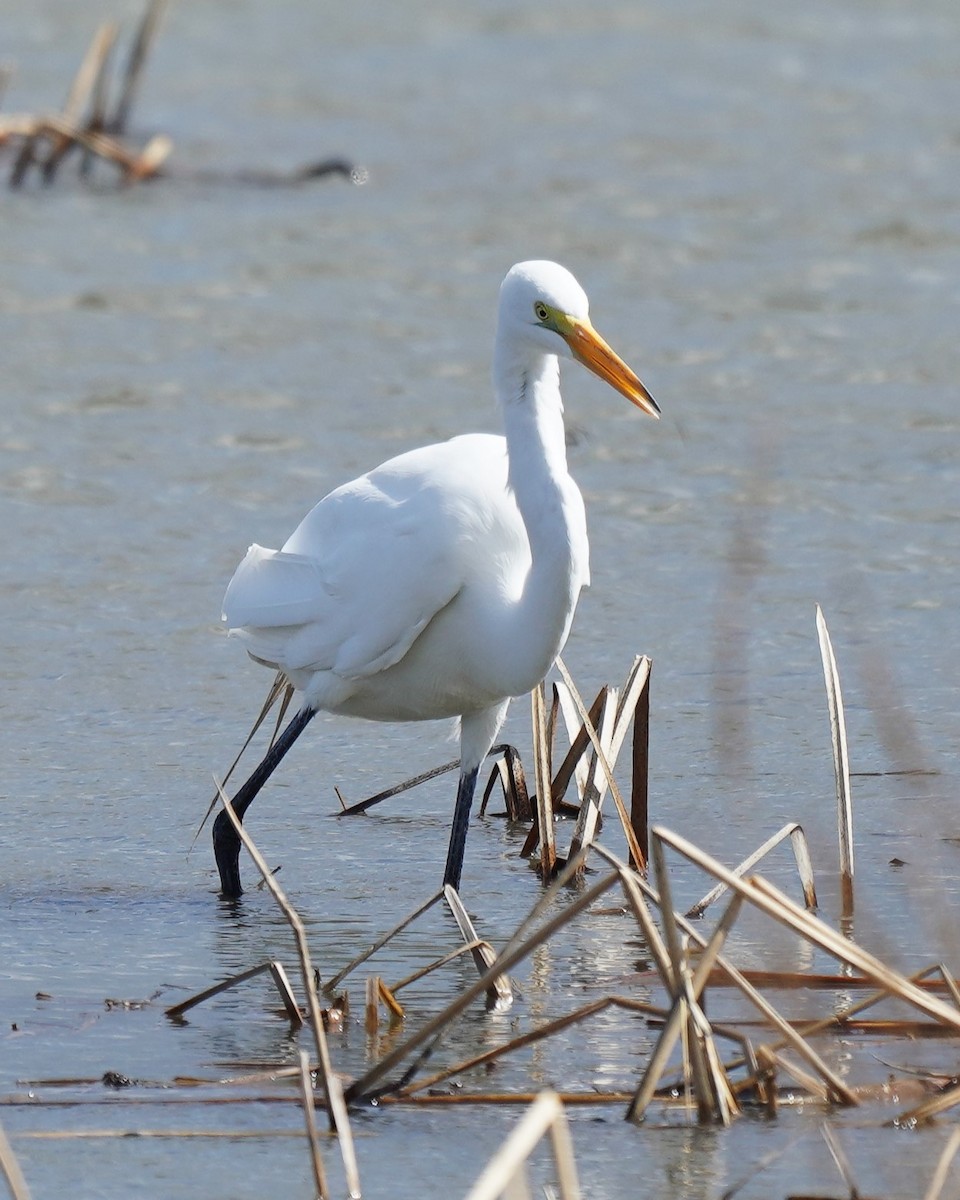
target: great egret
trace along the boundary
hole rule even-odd
[[[226,590],[222,619],[255,661],[279,670],[303,695],[303,705],[232,801],[240,818],[317,710],[388,722],[460,717],[461,767],[443,883],[459,887],[469,815],[480,765],[493,743],[512,698],[527,693],[541,681],[565,644],[581,589],[589,583],[588,542],[582,496],[567,469],[558,358],[576,359],[652,417],[661,411],[642,383],[597,333],[589,320],[587,296],[570,272],[553,262],[531,261],[514,265],[500,287],[493,374],[506,437],[473,433],[404,453],[331,492],[310,511],[279,552],[252,545]],[[213,839],[223,896],[240,896],[239,838],[222,811],[214,824]]]

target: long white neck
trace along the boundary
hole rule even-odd
[[[529,690],[541,680],[564,644],[585,573],[587,546],[582,499],[568,472],[557,357],[498,338],[494,366],[494,382],[502,410],[509,458],[509,482],[528,535],[532,563],[520,596],[510,615],[512,651],[517,654],[517,673],[523,678],[513,694]]]

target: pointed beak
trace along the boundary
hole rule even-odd
[[[637,376],[619,357],[596,331],[588,319],[571,321],[569,331],[565,331],[563,335],[575,359],[645,412],[657,419],[660,415],[660,408]]]

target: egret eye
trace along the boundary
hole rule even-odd
[[[549,313],[547,306],[543,303],[538,301],[534,305],[535,314],[539,322],[544,322],[548,319]]]

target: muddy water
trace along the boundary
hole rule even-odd
[[[171,12],[139,102],[140,129],[172,134],[174,179],[127,192],[60,185],[3,195],[0,225],[0,485],[6,532],[0,591],[5,636],[0,961],[3,1097],[23,1096],[29,1080],[97,1080],[109,1069],[141,1082],[117,1106],[5,1107],[2,1118],[38,1198],[83,1181],[82,1195],[262,1196],[265,1187],[306,1195],[309,1163],[294,1138],[42,1141],[34,1135],[59,1128],[296,1132],[300,1116],[289,1103],[203,1108],[156,1104],[183,1092],[147,1086],[293,1058],[295,1047],[265,985],[252,983],[171,1027],[161,1006],[267,957],[293,962],[289,935],[266,897],[252,892],[237,913],[217,903],[207,834],[187,853],[212,785],[243,737],[268,682],[216,630],[222,588],[249,541],[277,544],[325,489],[397,451],[471,428],[496,429],[488,382],[493,304],[502,272],[519,257],[555,256],[582,278],[599,328],[644,377],[666,414],[655,426],[578,371],[565,374],[572,467],[587,497],[594,574],[565,657],[584,690],[621,678],[636,651],[655,658],[651,793],[655,816],[733,862],[788,819],[802,820],[812,841],[824,914],[835,918],[832,772],[814,620],[816,602],[826,611],[843,674],[857,801],[858,939],[910,970],[938,958],[957,963],[960,526],[958,373],[957,12],[953,4],[666,4],[405,6],[389,11],[210,1]],[[336,821],[335,783],[354,800],[451,756],[445,728],[396,729],[321,718],[255,808],[251,828],[309,925],[316,959],[327,976],[427,892],[442,860],[451,795],[443,782],[358,821]],[[591,1194],[714,1197],[765,1155],[801,1139],[742,1196],[837,1186],[809,1112],[714,1134],[658,1120],[640,1133],[606,1108],[573,1113],[576,1153]],[[462,1195],[515,1114],[391,1109],[358,1117],[360,1167],[368,1195]],[[475,1014],[442,1052],[452,1059],[627,981],[644,956],[626,919],[595,915],[517,972],[522,994],[509,1018]],[[11,4],[1,54],[19,64],[6,109],[45,108],[59,99],[94,23],[117,5]],[[633,1086],[653,1035],[622,1016],[601,1016],[582,1035],[523,1056],[495,1076],[496,1087]],[[485,935],[501,942],[538,894],[514,833],[491,817],[471,829],[464,891]],[[903,1137],[877,1127],[883,1112],[840,1130],[862,1191],[915,1196],[943,1142],[943,1130]],[[366,186],[238,187],[210,176],[242,167],[283,168],[342,153],[368,168]],[[396,979],[454,939],[439,915],[387,953],[378,969]],[[743,961],[803,969],[804,948],[753,923],[741,935]],[[331,1046],[339,1069],[361,1072],[374,1049],[355,1022]],[[426,1017],[468,973],[420,987],[410,1019]],[[44,1100],[110,1099],[99,1083],[35,1088]],[[884,1071],[840,1044],[834,1062],[854,1079]],[[925,1064],[923,1049],[872,1047],[902,1066]],[[526,706],[517,703],[507,734],[528,746]],[[681,868],[676,887],[692,902],[704,883]],[[793,887],[785,856],[770,871]]]

